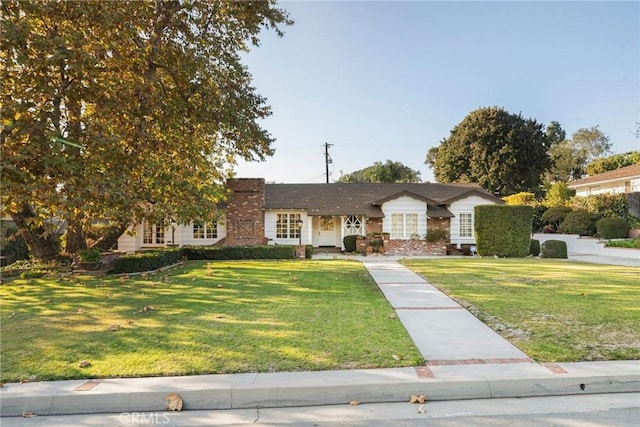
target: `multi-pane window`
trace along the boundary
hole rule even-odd
[[[300,220],[301,222],[300,214],[288,213],[284,213],[282,214],[277,214],[276,227],[276,238],[299,238],[301,230],[300,229]]]
[[[159,224],[155,225],[149,223],[145,223],[143,229],[143,244],[163,244],[165,240],[164,239],[164,230],[163,226]]]
[[[418,235],[418,213],[391,213],[391,239],[406,239],[414,237]]]
[[[459,237],[473,237],[473,219],[471,213],[460,213],[459,216]]]
[[[213,239],[217,238],[217,222],[210,222],[208,223],[193,223],[193,239]]]

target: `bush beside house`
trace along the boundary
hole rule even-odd
[[[581,236],[591,236],[595,234],[595,222],[592,214],[585,209],[578,209],[569,213],[561,224],[559,231],[566,234],[577,234]]]
[[[475,230],[478,254],[482,256],[515,257],[524,257],[528,255],[530,250],[530,242],[533,213],[533,208],[529,206],[485,205],[475,206]]]

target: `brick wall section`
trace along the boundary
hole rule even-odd
[[[384,246],[387,254],[390,255],[416,256],[431,255],[447,255],[446,241],[444,240],[432,243],[425,240],[415,239],[411,239],[409,240],[391,240],[385,241]]]
[[[375,233],[382,233],[382,218],[368,218],[367,216],[366,221],[366,230],[368,235]]]
[[[448,218],[439,219],[435,218],[436,219],[429,219],[427,225],[427,233],[429,230],[438,229],[442,229],[446,231],[448,236],[450,237],[450,219]]]
[[[227,234],[224,245],[233,246],[245,245],[249,246],[266,244],[264,221],[265,180],[258,178],[254,179],[247,178],[229,180],[227,184],[232,193],[227,206]]]

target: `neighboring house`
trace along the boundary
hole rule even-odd
[[[567,183],[568,188],[576,191],[576,196],[584,197],[592,195],[608,193],[627,193],[640,192],[640,164],[636,164],[611,171],[595,175]]]
[[[168,245],[209,245],[213,244],[236,245],[278,244],[283,245],[310,244],[316,247],[335,247],[343,249],[343,237],[349,235],[362,235],[385,234],[385,248],[389,253],[408,254],[446,254],[446,243],[458,246],[475,244],[474,231],[474,207],[478,205],[502,203],[500,199],[475,184],[437,184],[433,183],[381,184],[336,183],[328,184],[265,184],[264,179],[237,179],[228,182],[233,194],[224,210],[224,218],[217,223],[180,225],[174,224],[165,228],[151,224],[141,224],[119,239],[118,248],[123,251],[133,251],[150,247],[160,247]],[[435,245],[424,240],[425,236],[433,229],[445,229],[449,237],[448,241]]]

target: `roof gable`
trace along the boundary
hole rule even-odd
[[[386,197],[376,200],[373,204],[381,205],[388,201],[397,199],[401,197],[405,196],[428,203],[432,204],[437,203],[433,199],[417,194],[407,190],[403,190],[395,194],[392,194]]]

